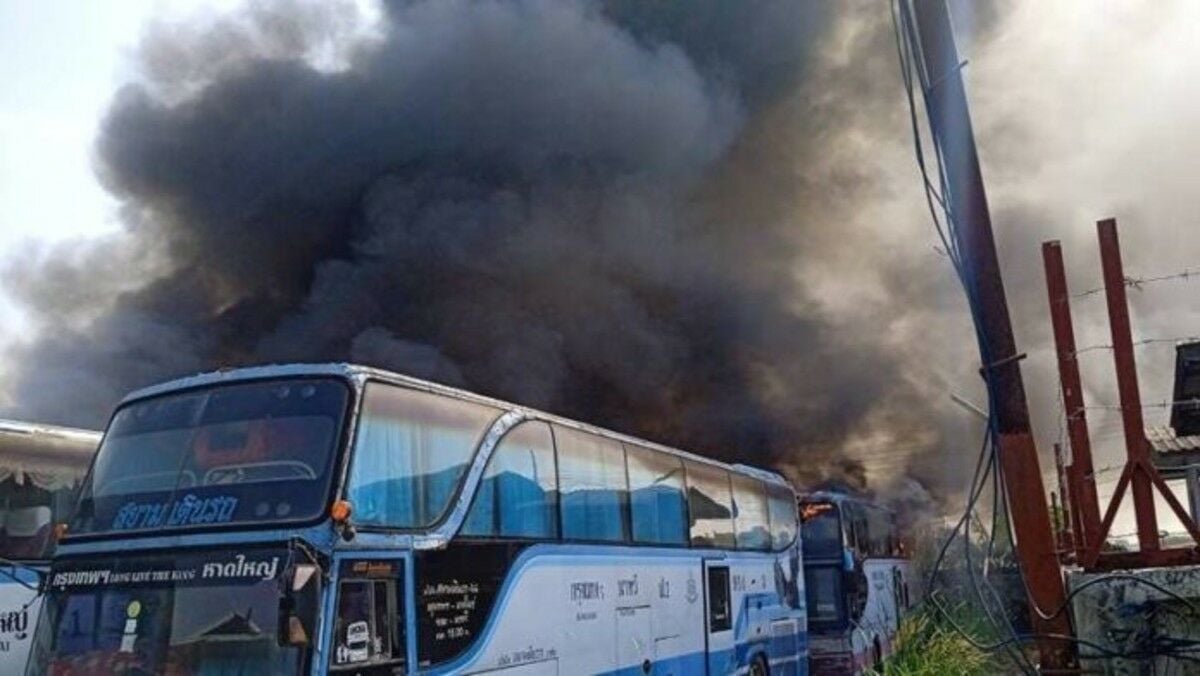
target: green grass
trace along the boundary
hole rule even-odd
[[[925,605],[922,609],[909,615],[902,623],[897,635],[897,651],[884,663],[882,671],[870,672],[877,676],[939,676],[945,674],[976,676],[1009,673],[1013,671],[1003,657],[983,652],[977,649],[951,625],[939,611],[930,605]],[[994,640],[984,618],[967,604],[946,609],[961,629],[970,633],[977,642],[985,644]]]

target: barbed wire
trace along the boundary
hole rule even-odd
[[[1122,470],[1126,467],[1125,463],[1119,464],[1106,466],[1093,470],[1092,474],[1094,476],[1110,472]]]
[[[1183,343],[1187,343],[1200,341],[1200,336],[1196,335],[1189,336],[1147,338],[1137,340],[1132,343],[1134,348],[1163,344],[1169,344],[1178,345]],[[1073,352],[1073,356],[1077,356],[1085,353],[1103,350],[1111,350],[1115,347],[1111,344],[1096,344],[1077,349]]]
[[[1200,279],[1200,269],[1193,269],[1189,268],[1177,273],[1150,277],[1136,277],[1126,276],[1123,282],[1126,286],[1140,291],[1147,284],[1176,280],[1188,281]],[[1071,295],[1073,299],[1081,299],[1101,293],[1105,291],[1105,287],[1101,286]]]
[[[1153,402],[1140,402],[1140,407],[1144,409],[1149,408],[1173,408],[1179,406],[1196,406],[1200,405],[1200,399],[1188,399],[1184,400]],[[1123,411],[1125,407],[1120,405],[1114,405],[1099,404],[1095,405],[1087,405],[1082,408],[1086,411],[1092,410],[1107,411]]]

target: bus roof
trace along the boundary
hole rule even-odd
[[[146,398],[177,391],[220,384],[275,378],[314,376],[335,376],[357,381],[376,380],[504,409],[520,411],[530,416],[620,441],[656,449],[691,460],[719,466],[773,483],[787,486],[787,482],[780,474],[763,469],[740,464],[726,463],[668,446],[551,414],[543,411],[385,370],[351,363],[314,363],[310,364],[277,364],[220,370],[192,375],[153,385],[131,392],[122,399],[121,405]]]
[[[101,432],[66,427],[0,419],[0,470],[25,472],[36,471],[54,471],[82,475],[86,470],[102,438]]]

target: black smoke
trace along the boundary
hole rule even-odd
[[[83,426],[99,426],[123,392],[151,382],[204,369],[268,362],[352,360],[456,385],[728,459],[779,466],[798,477],[867,481],[860,462],[842,456],[847,443],[880,440],[904,460],[942,445],[940,416],[913,370],[922,350],[901,329],[904,296],[950,303],[949,269],[887,251],[844,263],[847,278],[873,258],[892,298],[864,306],[863,316],[834,316],[829,284],[814,290],[804,271],[834,264],[831,241],[862,235],[849,228],[858,196],[885,176],[865,149],[839,150],[847,129],[881,118],[903,135],[903,113],[886,5],[866,7],[861,29],[835,37],[863,59],[814,73],[825,34],[841,25],[824,4],[781,0],[673,2],[509,0],[390,2],[376,36],[351,40],[346,6],[318,9],[301,2],[263,3],[201,30],[157,26],[145,37],[142,80],[117,92],[95,145],[97,173],[122,204],[126,232],[113,240],[26,259],[6,271],[7,288],[31,311],[38,338],[9,351],[6,387],[17,416]]]

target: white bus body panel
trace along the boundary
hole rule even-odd
[[[19,674],[24,672],[32,640],[32,636],[41,610],[42,602],[36,591],[14,581],[10,574],[12,569],[7,567],[0,574],[0,674]],[[36,587],[38,578],[28,570],[17,569],[15,573],[23,581]]]
[[[698,674],[744,673],[752,655],[762,654],[771,663],[773,675],[807,673],[803,577],[798,577],[800,608],[786,608],[777,590],[777,568],[789,571],[791,553],[729,553],[680,550],[676,552],[597,546],[571,546],[588,553],[559,553],[551,545],[515,564],[480,637],[462,656],[430,670],[435,673],[641,674],[644,662],[651,662],[655,676],[690,676]],[[705,564],[729,567],[731,628],[720,633],[722,640],[706,646],[707,630]]]

